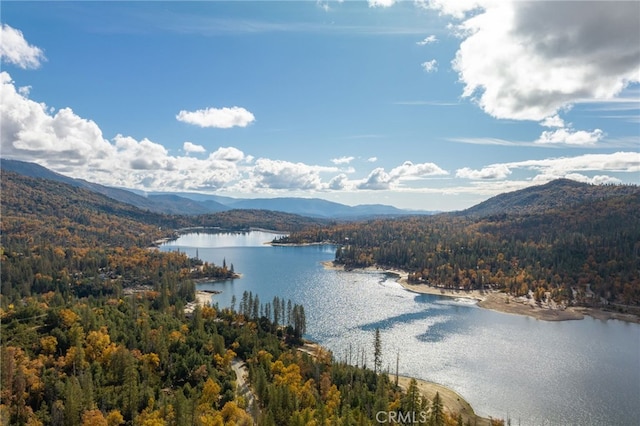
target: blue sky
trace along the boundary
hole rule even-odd
[[[35,162],[64,174],[108,185],[148,191],[200,192],[239,197],[301,196],[323,198],[347,204],[383,203],[411,209],[454,210],[465,208],[497,194],[564,177],[591,183],[640,183],[640,1],[539,2],[496,0],[458,1],[431,0],[398,2],[378,1],[145,2],[2,2],[1,156]]]

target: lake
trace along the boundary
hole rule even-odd
[[[640,325],[613,320],[601,321],[590,317],[577,321],[547,322],[524,316],[504,314],[479,308],[468,301],[431,295],[420,295],[404,290],[390,274],[371,272],[348,272],[325,269],[320,262],[334,259],[335,247],[321,245],[294,247],[264,245],[278,234],[259,231],[245,233],[187,234],[161,246],[161,251],[178,250],[215,264],[230,263],[243,278],[220,282],[199,284],[197,288],[222,291],[211,299],[221,307],[230,306],[233,294],[239,302],[244,291],[253,291],[264,304],[277,295],[304,305],[307,316],[307,337],[330,349],[336,358],[341,359],[364,351],[372,365],[374,330],[380,327],[383,350],[383,366],[394,372],[398,355],[400,374],[440,383],[453,389],[463,396],[479,415],[512,419],[513,425],[636,425],[640,416]]]

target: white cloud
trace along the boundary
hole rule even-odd
[[[414,164],[410,161],[406,161],[400,166],[394,168],[388,173],[381,167],[375,169],[369,174],[367,178],[356,184],[356,188],[361,189],[384,190],[393,188],[397,188],[399,184],[403,181],[422,179],[427,177],[441,175],[446,175],[449,173],[432,163],[428,163]]]
[[[383,190],[390,189],[391,185],[391,177],[384,170],[384,168],[377,168],[372,171],[364,181],[360,182],[357,186],[358,189]]]
[[[617,152],[609,154],[588,154],[571,157],[564,157],[536,160],[527,160],[518,162],[504,163],[504,165],[511,169],[523,169],[536,171],[547,180],[563,177],[570,173],[591,171],[600,172],[636,173],[640,171],[640,153],[636,152]]]
[[[424,177],[440,175],[446,175],[449,173],[432,163],[428,163],[414,164],[410,161],[406,161],[401,165],[391,170],[389,174],[393,180],[404,180],[424,178]]]
[[[366,160],[369,162],[377,162],[378,160],[378,158],[374,156],[372,157],[370,157]]]
[[[615,98],[606,100],[601,102],[597,100],[592,103],[596,104],[587,108],[587,110],[600,112],[599,117],[604,118],[612,119],[634,123],[640,123],[640,90],[636,88],[635,90],[625,90],[621,96]],[[602,114],[602,112],[606,112],[606,114]]]
[[[339,174],[330,180],[328,185],[328,189],[338,191],[346,189],[348,185],[348,178],[346,174]]]
[[[0,135],[2,152],[5,157],[25,155],[31,157],[41,157],[54,164],[65,165],[79,165],[86,164],[90,159],[105,158],[113,152],[113,147],[103,137],[100,128],[92,121],[84,119],[78,116],[69,108],[63,108],[54,114],[49,112],[49,107],[43,103],[38,103],[28,99],[24,94],[17,91],[9,74],[1,71],[0,106]]]
[[[210,154],[209,158],[213,160],[220,161],[235,162],[239,162],[245,159],[244,153],[238,149],[233,147],[220,147],[214,152]]]
[[[368,3],[369,7],[379,7],[386,8],[391,6],[395,4],[396,0],[368,0]]]
[[[472,188],[460,186],[452,189],[459,193],[471,193],[478,195],[490,196],[548,182],[560,178],[564,178],[592,184],[615,184],[622,183],[621,179],[610,174],[613,173],[625,173],[637,175],[640,171],[640,152],[617,152],[610,154],[590,154],[571,157],[563,157],[495,164],[487,166],[479,170],[473,170],[467,167],[460,169],[456,172],[456,178],[471,179]],[[533,176],[524,180],[510,180],[504,179],[514,171],[519,171],[519,175],[525,173]]]
[[[437,71],[437,60],[433,59],[434,60],[427,61],[422,63],[421,66],[425,72],[429,73]]]
[[[235,127],[245,127],[256,120],[254,115],[246,109],[235,106],[230,108],[226,107],[222,108],[210,108],[198,110],[192,112],[181,110],[175,118],[179,121],[203,127],[223,128],[223,129]]]
[[[623,182],[619,179],[613,177],[605,175],[597,175],[591,178],[587,176],[577,173],[571,173],[564,176],[565,178],[580,182],[597,185],[610,184],[619,184]]]
[[[484,3],[482,0],[458,0],[454,1],[448,0],[415,0],[416,4],[425,8],[429,8],[437,10],[444,15],[449,15],[455,18],[460,19],[464,18],[468,13],[477,9]]]
[[[612,99],[630,83],[640,81],[640,45],[638,41],[640,2],[634,1],[606,2],[584,1],[542,1],[490,0],[451,2],[440,0],[431,0],[426,5],[462,21],[455,28],[463,38],[453,64],[465,86],[462,96],[474,98],[485,112],[497,118],[541,121],[576,103],[592,99]]]
[[[485,167],[480,170],[473,170],[467,167],[456,170],[456,177],[467,179],[478,180],[495,180],[504,179],[512,173],[509,167],[503,164],[498,164]]]
[[[349,164],[353,159],[354,161],[354,157],[352,156],[346,157],[348,156],[344,156],[342,157],[336,158],[329,160],[334,164],[338,165]]]
[[[558,128],[565,127],[565,124],[563,120],[557,114],[546,118],[540,122],[540,125],[546,127],[554,127]]]
[[[437,37],[434,35],[430,35],[423,39],[423,40],[416,42],[417,45],[421,45],[422,46],[430,44],[435,43],[438,41]]]
[[[114,139],[116,149],[118,150],[119,157],[128,159],[129,167],[134,170],[144,170],[173,169],[173,162],[166,149],[161,145],[153,142],[145,138],[140,142],[131,137],[125,136],[118,134]]]
[[[21,96],[28,97],[30,93],[32,87],[30,86],[22,86],[17,89],[17,91]]]
[[[21,31],[13,28],[5,23],[0,26],[0,58],[5,62],[13,64],[24,69],[35,69],[41,67],[41,62],[46,60],[42,49],[31,45],[26,41]]]
[[[532,142],[516,141],[507,140],[498,138],[480,137],[468,138],[470,137],[460,137],[456,138],[448,138],[449,141],[467,144],[478,145],[510,146],[539,146]]]
[[[617,177],[611,175],[611,173],[639,175],[640,169],[640,152],[617,152],[609,154],[590,154],[571,157],[563,157],[523,161],[490,165],[478,171],[467,168],[461,169],[456,173],[456,177],[474,179],[471,183],[472,187],[465,186],[453,187],[449,189],[459,194],[466,193],[485,197],[495,195],[549,182],[556,179],[564,178],[592,184],[616,184],[624,182]],[[534,174],[525,180],[518,180],[482,179],[482,175],[488,175],[491,169],[496,170],[509,170],[513,172],[519,170],[519,174]]]
[[[336,172],[337,168],[331,167],[314,166],[301,163],[296,163],[280,160],[274,160],[263,158],[259,158],[250,172],[252,177],[251,184],[257,188],[264,188],[280,190],[322,190],[323,186],[320,176],[320,172]]]
[[[197,153],[201,153],[206,152],[206,150],[203,146],[195,144],[191,142],[186,141],[183,145],[183,150],[188,153],[193,153],[191,152]]]
[[[590,132],[588,131],[575,131],[569,128],[563,128],[552,131],[544,131],[536,142],[538,144],[561,144],[579,146],[586,146],[593,145],[603,138],[604,134],[602,130],[596,129]]]

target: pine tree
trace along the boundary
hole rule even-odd
[[[280,316],[280,302],[281,304],[279,297],[275,296],[273,300],[273,326],[277,328],[279,324]]]
[[[124,381],[122,391],[123,404],[122,405],[125,416],[129,419],[133,420],[137,414],[139,401],[139,383],[138,372],[135,365],[135,359],[129,355],[126,358],[126,362],[124,374]]]
[[[438,391],[436,393],[432,402],[431,413],[431,417],[430,421],[433,426],[444,426],[445,422],[444,417],[443,404]]]
[[[409,386],[403,399],[401,403],[402,411],[409,413],[416,413],[421,406],[420,396],[420,392],[418,388],[416,379],[412,378],[410,382]]]
[[[374,372],[377,373],[381,370],[382,360],[382,346],[379,327],[375,329],[374,346]]]

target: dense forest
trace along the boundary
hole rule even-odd
[[[474,214],[445,214],[398,219],[338,224],[333,227],[296,232],[277,241],[283,243],[331,242],[339,245],[334,261],[350,269],[375,265],[409,271],[409,281],[447,288],[468,290],[499,289],[520,297],[528,294],[539,300],[548,297],[566,305],[598,306],[605,305],[623,311],[640,303],[640,187],[611,188],[613,196],[587,197],[563,206],[523,210],[518,214],[496,214],[485,216]],[[546,200],[554,199],[554,194],[547,194]],[[598,191],[606,191],[608,187],[599,187]]]
[[[380,424],[375,416],[380,410],[398,413],[417,411],[426,415],[402,423],[441,425],[475,424],[478,419],[468,413],[451,413],[437,395],[431,402],[420,395],[414,382],[406,389],[400,389],[386,372],[336,361],[325,350],[312,355],[299,350],[306,327],[304,307],[279,298],[264,302],[249,292],[227,309],[210,306],[194,306],[195,280],[204,277],[212,279],[234,276],[233,267],[208,264],[180,253],[165,253],[149,248],[156,240],[174,235],[175,229],[185,226],[218,226],[226,228],[260,226],[293,230],[307,225],[319,230],[317,222],[277,213],[225,212],[225,216],[207,215],[191,221],[180,217],[152,214],[68,185],[2,172],[1,294],[0,298],[1,350],[0,422],[4,425],[362,425]],[[372,336],[371,353],[374,361],[384,349]],[[244,367],[248,372],[248,391],[240,392]]]

